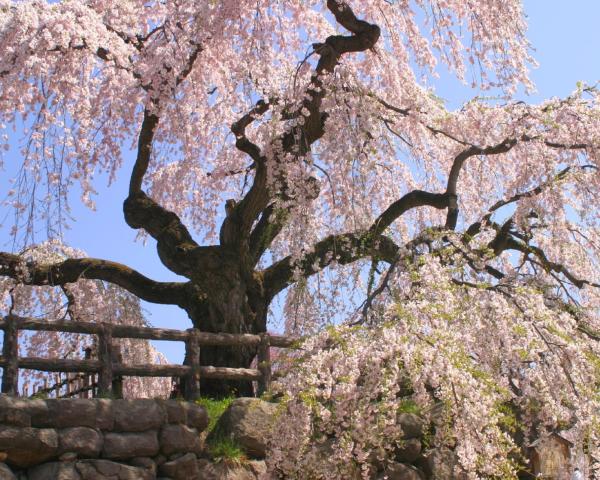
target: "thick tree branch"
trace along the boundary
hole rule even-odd
[[[135,229],[144,228],[157,242],[157,249],[162,262],[170,269],[176,273],[190,277],[190,267],[187,261],[189,252],[199,246],[176,214],[165,209],[148,196],[142,189],[142,182],[148,167],[151,155],[153,138],[159,121],[158,115],[146,108],[138,140],[138,150],[130,181],[129,195],[123,205],[125,220],[130,227]]]
[[[254,264],[259,261],[261,257],[271,244],[273,240],[281,231],[288,217],[288,212],[277,208],[270,204],[263,212],[259,220],[251,233],[249,241],[249,249],[250,255],[253,260]]]
[[[270,104],[263,100],[259,100],[254,107],[231,126],[231,130],[236,138],[236,147],[241,151],[246,153],[257,163],[264,161],[264,159],[261,154],[259,147],[249,140],[246,135],[246,128],[259,116],[264,114],[270,108]]]
[[[157,282],[122,264],[105,260],[91,258],[71,259],[51,264],[42,264],[34,262],[25,262],[23,258],[10,253],[0,252],[0,276],[6,276],[26,285],[45,286],[62,286],[83,279],[102,280],[120,286],[142,299],[153,303],[172,304],[183,306],[185,302],[185,295],[186,283],[166,282]]]
[[[190,251],[196,251],[200,248],[176,214],[164,208],[148,196],[142,189],[143,180],[148,168],[152,152],[154,136],[158,127],[159,121],[158,111],[159,107],[158,102],[153,100],[150,107],[145,107],[143,119],[138,139],[138,147],[136,159],[131,176],[128,196],[123,205],[125,219],[128,225],[135,229],[143,228],[156,240],[159,256],[164,265],[176,273],[190,277],[193,272],[193,267],[188,263]],[[202,48],[196,44],[184,68],[176,78],[176,86],[183,82],[192,69]]]
[[[333,262],[344,265],[369,256],[391,263],[395,262],[400,247],[382,233],[392,222],[411,209],[425,206],[429,206],[440,209],[446,208],[448,204],[448,196],[444,194],[437,194],[416,190],[405,195],[391,205],[378,217],[367,231],[331,235],[317,243],[311,252],[296,261],[290,256],[280,260],[264,271],[264,285],[268,295],[273,296],[293,282],[294,274],[307,277],[322,270]],[[423,242],[422,238],[418,237],[406,246],[411,248]]]
[[[147,107],[144,111],[143,119],[138,139],[138,146],[136,159],[131,176],[129,190],[129,196],[142,192],[142,182],[148,168],[151,156],[152,148],[152,144],[155,132],[159,122],[158,114],[151,112]]]
[[[447,194],[437,194],[419,190],[413,190],[402,197],[397,201],[390,205],[375,221],[369,231],[374,235],[379,235],[397,219],[407,211],[417,207],[428,206],[438,209],[448,208],[451,201],[451,196]]]
[[[446,193],[450,196],[452,200],[448,209],[446,223],[446,228],[450,230],[455,230],[459,212],[458,204],[457,185],[460,173],[463,166],[467,159],[477,155],[492,155],[505,153],[512,149],[517,143],[517,139],[507,139],[496,145],[483,148],[475,146],[471,146],[459,153],[454,159],[448,178]]]
[[[262,272],[264,289],[267,298],[271,299],[278,293],[295,282],[297,276],[304,278],[314,275],[333,263],[345,265],[366,257],[375,257],[390,263],[394,261],[400,249],[391,239],[382,235],[375,238],[368,232],[331,235],[316,244],[311,252],[298,259],[289,256],[275,263]]]

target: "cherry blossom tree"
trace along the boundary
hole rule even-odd
[[[406,445],[401,418],[406,412],[417,413],[424,423],[424,456],[434,451],[445,452],[446,472],[454,468],[454,478],[533,478],[526,447],[542,436],[559,431],[573,440],[572,464],[564,468],[579,467],[591,479],[600,478],[600,465],[591,459],[600,457],[600,381],[598,337],[591,343],[581,323],[591,320],[587,311],[576,314],[559,298],[548,295],[547,284],[519,282],[515,277],[494,284],[462,276],[470,269],[468,248],[463,246],[435,255],[423,255],[393,275],[392,300],[380,305],[370,325],[331,327],[306,341],[299,356],[294,354],[294,365],[274,388],[284,406],[277,418],[268,459],[270,468],[282,478],[301,479],[377,478],[377,465],[388,465]],[[438,238],[435,242],[445,243],[452,240]],[[461,243],[461,234],[453,239]]]
[[[80,279],[75,282],[58,286],[32,286],[9,277],[2,277],[0,281],[0,311],[10,314],[31,317],[42,315],[47,321],[66,320],[85,322],[99,321],[117,324],[148,326],[143,314],[139,299],[119,286],[97,280]],[[81,358],[86,348],[97,351],[94,336],[59,332],[28,332],[20,331],[20,351],[23,356],[60,359]],[[124,377],[122,394],[126,398],[150,398],[159,397],[168,398],[171,393],[171,379],[157,377]],[[25,261],[46,264],[66,261],[70,258],[83,258],[86,253],[65,246],[55,239],[26,249],[21,254]],[[125,362],[131,364],[148,364],[167,363],[166,358],[146,340],[132,339],[117,339],[116,343]],[[21,380],[24,392],[30,389],[32,394],[50,380],[51,388],[56,382],[56,377],[39,371],[23,370]]]
[[[208,332],[266,332],[268,314],[275,298],[283,298],[287,331],[310,334],[329,321],[345,318],[368,325],[385,319],[394,295],[384,295],[424,254],[436,256],[454,284],[490,299],[485,321],[495,325],[494,335],[508,335],[515,306],[499,308],[500,323],[489,311],[499,295],[513,296],[527,286],[537,292],[524,308],[540,307],[539,292],[561,312],[556,321],[569,321],[578,355],[598,359],[598,212],[594,208],[599,194],[598,97],[596,89],[580,84],[570,97],[532,105],[510,99],[517,88],[533,89],[526,72],[532,60],[519,0],[429,0],[417,1],[265,0],[148,2],[124,1],[0,1],[0,112],[6,150],[10,150],[16,125],[25,129],[20,142],[20,169],[7,199],[15,214],[14,243],[26,246],[38,225],[44,224],[50,238],[58,238],[69,219],[69,191],[80,190],[83,203],[93,207],[94,183],[99,174],[130,175],[129,191],[122,208],[127,225],[155,239],[160,262],[186,281],[160,282],[114,261],[76,256],[63,260],[32,259],[19,250],[0,253],[0,276],[29,287],[63,287],[64,295],[75,282],[98,281],[117,286],[146,301],[184,308],[194,326]],[[473,77],[480,88],[501,90],[503,100],[474,99],[452,112],[418,79],[442,61],[462,80]],[[204,365],[249,366],[256,351],[220,348],[202,348]],[[206,382],[201,388],[213,395],[235,388],[241,395],[251,392],[245,383]],[[458,318],[453,328],[476,341],[482,329],[463,326]],[[513,320],[518,325],[547,311],[536,311]],[[129,147],[135,151],[133,161],[126,160]]]

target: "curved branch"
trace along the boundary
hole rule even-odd
[[[270,108],[270,104],[263,100],[259,100],[252,109],[231,125],[231,130],[236,138],[236,147],[241,151],[246,153],[257,163],[264,161],[264,159],[261,154],[259,147],[249,140],[246,135],[246,128],[252,123],[253,123],[257,116],[263,115]]]
[[[451,196],[448,194],[437,194],[419,190],[413,190],[402,197],[397,201],[390,205],[376,220],[370,230],[373,235],[379,235],[398,218],[407,211],[422,206],[429,206],[438,209],[448,208],[451,203]]]
[[[159,123],[159,116],[145,108],[144,117],[138,139],[138,150],[130,181],[129,194],[123,205],[124,216],[127,223],[131,228],[137,229],[144,228],[157,242],[157,247],[160,259],[166,267],[178,274],[189,276],[189,267],[187,260],[187,255],[190,251],[198,246],[187,229],[176,214],[164,208],[148,196],[142,189],[142,182],[148,167],[151,155],[154,135]]]
[[[200,248],[180,219],[175,213],[164,208],[148,196],[142,189],[143,180],[148,168],[152,152],[154,136],[158,127],[159,121],[158,111],[159,107],[157,100],[151,100],[150,107],[145,108],[141,127],[138,139],[138,150],[131,176],[128,197],[125,201],[123,207],[125,219],[128,225],[135,229],[144,228],[157,242],[157,247],[160,259],[166,267],[179,275],[191,276],[191,268],[188,261],[190,251]],[[201,44],[195,44],[186,64],[175,80],[176,86],[185,80],[191,71],[202,49]]]
[[[378,26],[358,19],[347,4],[339,0],[327,0],[327,7],[341,25],[353,34],[349,36],[334,35],[327,38],[324,43],[313,44],[315,52],[320,58],[305,93],[303,102],[297,110],[290,115],[290,119],[303,117],[303,124],[295,126],[274,143],[281,144],[282,154],[279,158],[275,158],[275,163],[282,163],[286,153],[293,153],[298,157],[305,155],[313,143],[323,136],[326,114],[319,111],[326,92],[323,87],[322,76],[333,71],[342,56],[347,53],[365,51],[373,47],[379,39],[380,31]],[[254,223],[261,215],[275,195],[285,196],[287,180],[283,173],[279,173],[279,182],[283,186],[281,192],[269,192],[266,168],[260,161],[257,166],[253,184],[246,195],[226,218],[221,227],[221,242],[235,243],[247,237]],[[238,148],[247,153],[256,161],[260,154],[259,148],[241,136]],[[248,125],[242,120],[240,126]]]
[[[505,153],[509,151],[520,142],[529,142],[541,139],[537,136],[533,137],[528,135],[523,135],[519,138],[508,138],[495,145],[486,147],[480,147],[472,145],[462,151],[455,157],[449,174],[446,193],[450,195],[454,198],[454,202],[448,209],[446,224],[446,228],[453,231],[456,227],[459,211],[458,204],[457,185],[460,173],[463,166],[467,159],[477,155],[495,155]],[[563,144],[555,142],[545,141],[543,143],[550,148],[557,148],[571,150],[583,150],[590,146],[586,144]]]
[[[154,303],[183,305],[185,300],[185,291],[187,283],[169,282],[158,282],[150,279],[127,266],[122,264],[105,260],[91,258],[69,259],[52,264],[41,264],[34,262],[25,262],[20,256],[0,251],[0,276],[6,276],[26,285],[45,286],[62,286],[83,279],[102,280],[120,286],[142,299]]]
[[[333,262],[343,265],[348,264],[365,257],[374,257],[390,263],[396,261],[400,247],[382,233],[392,222],[411,209],[426,206],[442,209],[447,207],[450,198],[445,194],[436,194],[424,191],[416,190],[410,192],[391,205],[378,217],[367,231],[331,235],[316,244],[311,252],[296,260],[290,255],[263,271],[264,287],[268,297],[272,297],[291,284],[296,275],[307,277],[324,269]],[[406,245],[405,248],[413,248],[425,241],[424,237],[418,236]]]
[[[492,146],[483,148],[473,145],[462,151],[455,157],[448,177],[446,193],[451,196],[452,200],[448,210],[446,222],[446,228],[453,231],[456,227],[459,211],[458,205],[457,186],[459,176],[462,168],[467,159],[477,155],[492,155],[505,153],[512,149],[517,143],[517,139],[506,139],[499,144]]]
[[[305,278],[314,275],[333,263],[345,265],[366,257],[376,257],[389,263],[394,261],[401,248],[390,239],[382,235],[374,238],[369,232],[358,233],[356,232],[329,236],[314,245],[313,250],[299,259],[289,256],[275,263],[262,272],[264,289],[266,297],[270,299],[293,283],[298,276]]]

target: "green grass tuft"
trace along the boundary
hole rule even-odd
[[[411,399],[406,398],[401,400],[398,409],[398,413],[411,413],[417,415],[421,415],[422,411],[421,407],[415,402]]]
[[[208,435],[206,444],[211,455],[216,461],[223,461],[234,464],[242,464],[248,460],[247,456],[243,449],[232,439],[215,430],[218,421],[236,397],[225,397],[220,399],[206,398],[202,397],[195,402],[206,409],[209,421],[209,424],[206,431]]]
[[[210,441],[209,450],[213,458],[218,461],[224,461],[235,464],[243,464],[248,460],[247,456],[243,449],[233,440],[229,438],[221,436],[216,436]]]
[[[234,397],[225,397],[221,399],[215,399],[202,397],[195,402],[206,409],[209,420],[209,424],[207,429],[207,433],[212,432],[218,421],[221,416],[234,400]]]

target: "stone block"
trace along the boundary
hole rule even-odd
[[[185,425],[176,424],[164,425],[160,432],[159,441],[161,448],[161,453],[168,456],[177,453],[200,453],[202,450],[202,442],[198,431]]]
[[[207,428],[208,424],[208,416],[205,408],[201,406],[191,402],[181,402],[182,407],[185,411],[186,419],[186,424],[192,428],[196,428],[199,432],[203,432]]]
[[[102,456],[108,459],[127,459],[135,457],[151,457],[159,454],[159,445],[156,431],[150,431],[141,433],[106,433],[104,437],[104,442]]]
[[[103,437],[98,431],[88,427],[74,427],[65,429],[59,431],[59,444],[60,452],[72,452],[77,453],[79,457],[89,457],[94,458],[98,457],[102,449]]]
[[[420,455],[421,451],[421,443],[420,439],[416,438],[412,438],[402,441],[401,447],[396,448],[395,453],[395,457],[396,461],[403,463],[412,463],[418,459]]]
[[[174,480],[188,480],[198,478],[199,474],[196,456],[190,453],[173,460],[165,463],[158,467],[159,473],[164,476],[171,478]]]
[[[94,399],[95,406],[96,412],[96,428],[105,431],[112,431],[114,427],[114,417],[113,400],[107,399]]]
[[[428,450],[424,456],[425,459],[423,467],[428,479],[435,480],[466,480],[467,475],[459,471],[458,467],[459,463],[457,455],[451,450],[445,447]]]
[[[59,457],[59,461],[64,462],[72,462],[76,460],[77,460],[78,454],[74,452],[64,452],[66,453],[62,453]]]
[[[41,463],[58,455],[58,436],[56,431],[52,429],[39,429],[28,427],[20,427],[0,426],[0,451],[7,453],[6,463],[19,467],[26,468]]]
[[[17,478],[12,471],[6,464],[2,463],[0,463],[0,480],[17,480]]]
[[[155,480],[156,477],[151,472],[141,468],[105,460],[95,459],[91,460],[82,460],[75,463],[75,468],[81,476],[81,480]]]
[[[24,409],[16,407],[9,399],[11,398],[7,396],[2,396],[0,399],[0,424],[22,427],[31,427],[31,417]]]
[[[156,475],[157,466],[155,461],[151,458],[147,457],[133,457],[129,462],[130,465],[150,471],[154,475]]]
[[[206,465],[200,470],[198,478],[204,480],[255,480],[262,478],[256,476],[253,472],[244,466],[227,464],[226,462],[220,462],[218,463],[210,463]]]
[[[407,465],[400,463],[392,463],[387,466],[385,470],[377,476],[377,480],[425,480],[425,475],[420,471],[413,466]]]
[[[46,417],[48,409],[46,403],[42,400],[33,400],[14,397],[0,393],[0,423],[17,426],[25,427],[34,426],[40,426],[35,424],[34,419]]]
[[[28,480],[81,480],[81,477],[75,468],[74,463],[54,462],[50,462],[39,465],[28,470]]]
[[[213,431],[209,436],[222,435],[232,439],[243,448],[246,453],[251,457],[261,459],[265,457],[266,453],[266,445],[275,416],[277,405],[254,398],[238,398],[232,402],[228,409],[223,413]]]
[[[403,433],[403,439],[416,438],[421,438],[423,434],[423,423],[422,419],[418,416],[414,414],[410,413],[400,413],[397,417],[397,423],[401,426]]]
[[[92,400],[86,399],[74,399],[50,399],[46,400],[48,410],[46,419],[35,418],[35,422],[41,426],[56,428],[85,427],[96,427],[96,405]],[[32,423],[34,422],[34,418],[32,418]]]
[[[160,402],[160,404],[165,411],[167,416],[168,423],[173,424],[186,424],[186,410],[184,406],[184,402],[179,401],[175,400],[165,400]]]
[[[166,421],[166,412],[159,406],[158,402],[151,399],[138,399],[134,400],[113,400],[114,422],[114,431],[123,432],[143,432],[148,430],[159,429]]]

